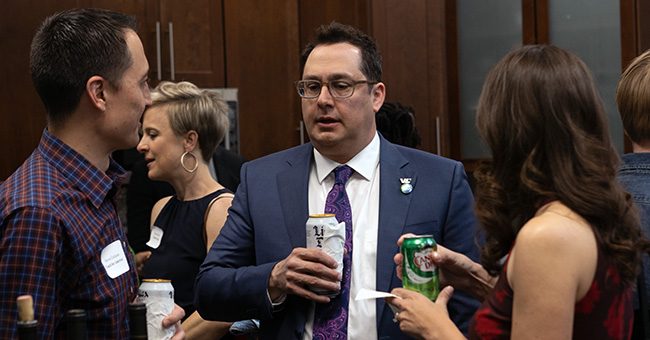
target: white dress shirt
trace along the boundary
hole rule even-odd
[[[352,213],[353,243],[350,296],[348,314],[348,339],[377,339],[376,320],[376,306],[374,298],[355,302],[354,299],[361,288],[376,289],[376,270],[379,198],[379,174],[380,140],[376,133],[374,139],[360,152],[346,164],[355,170],[346,184],[346,191],[351,205]],[[308,187],[309,214],[320,214],[324,213],[326,198],[335,181],[333,170],[341,164],[326,158],[314,148],[314,162],[311,167]],[[312,335],[315,304],[312,303],[305,327],[304,340],[312,340]]]

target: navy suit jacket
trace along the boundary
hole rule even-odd
[[[268,279],[274,265],[289,255],[293,248],[306,246],[305,223],[308,217],[308,178],[313,159],[313,149],[310,143],[245,163],[242,168],[241,181],[225,224],[202,265],[196,282],[195,303],[201,316],[209,320],[233,321],[252,318],[261,319],[261,337],[272,339],[301,339],[309,309],[309,300],[290,294],[279,310],[274,310],[267,294]],[[478,258],[478,250],[474,242],[476,222],[473,211],[473,198],[461,163],[421,151],[392,144],[380,137],[380,194],[376,273],[376,290],[387,291],[402,285],[396,275],[393,257],[399,250],[396,241],[403,233],[432,234],[437,242],[453,250],[464,253],[474,259]],[[378,338],[407,338],[392,320],[393,315],[383,299],[378,299],[376,305]],[[450,304],[450,314],[456,323],[464,327],[478,305],[477,301],[456,293]],[[412,178],[413,192],[405,194],[400,191],[400,178]]]

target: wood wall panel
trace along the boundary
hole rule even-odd
[[[0,159],[0,182],[4,180],[23,163],[37,145],[45,125],[46,114],[42,104],[32,84],[29,67],[29,58],[31,39],[42,21],[49,15],[62,10],[79,6],[79,2],[75,0],[44,1],[38,0],[11,0],[2,2],[3,7],[0,13],[0,54],[2,62],[0,68],[0,117],[0,145],[2,145],[2,155]]]
[[[448,130],[458,123],[458,108],[453,95],[457,89],[457,76],[455,38],[455,6],[453,0],[380,0],[372,3],[372,31],[382,51],[384,59],[384,81],[387,87],[387,101],[397,101],[412,107],[415,111],[416,125],[422,138],[420,149],[448,156],[453,155],[454,151],[450,143],[452,136]],[[440,136],[437,135],[437,122],[439,126]]]
[[[433,78],[431,82],[436,85],[429,88],[429,94],[431,98],[437,98],[434,102],[434,110],[440,117],[440,144],[441,155],[459,160],[461,159],[460,110],[459,103],[458,47],[457,40],[457,12],[455,0],[440,0],[433,3],[428,12],[431,22],[437,22],[439,25],[429,25],[429,34],[428,45],[433,47],[439,53],[431,57],[432,73]]]
[[[377,41],[383,57],[383,80],[386,85],[387,96],[385,101],[396,101],[413,108],[416,119],[416,124],[422,138],[421,149],[431,151],[435,150],[435,114],[432,109],[429,99],[430,76],[429,57],[435,51],[427,44],[428,28],[428,9],[427,0],[385,0],[373,3],[373,28],[372,33]]]
[[[523,44],[546,44],[550,43],[549,33],[548,0],[522,0],[522,30]]]
[[[639,0],[634,1],[636,5],[635,12],[637,18],[636,22],[638,26],[638,36],[637,43],[639,54],[650,48],[650,20],[647,19],[650,17],[650,2]]]
[[[227,87],[239,88],[240,151],[246,159],[252,159],[299,144],[299,121],[300,113],[299,98],[294,88],[293,82],[299,79],[299,42],[298,9],[296,0],[257,1],[251,0],[224,0],[226,68]]]
[[[148,19],[153,15],[158,16],[157,11],[157,3],[153,7],[150,1],[144,0],[81,0],[81,5],[85,7],[102,8],[120,12],[128,14],[136,18],[137,22],[137,32],[142,42],[150,67],[150,79],[154,80],[156,69],[155,42],[155,27],[150,27]],[[154,85],[158,82],[150,82],[150,85]]]
[[[354,26],[368,33],[371,26],[370,15],[370,0],[331,0],[325,1],[303,0],[298,0],[299,6],[300,34],[300,44],[301,50],[311,39],[316,28],[322,25],[335,21],[345,24]]]
[[[650,48],[650,21],[646,20],[650,15],[650,2],[639,0],[620,0],[620,14],[621,36],[621,72],[625,69],[632,60]],[[625,134],[624,147],[624,152],[632,152],[632,144],[629,138]]]
[[[138,20],[138,29],[143,29],[146,23],[147,5],[147,0],[80,0],[81,5],[85,7],[100,8],[108,9],[132,15]]]
[[[160,8],[161,36],[163,73],[165,78],[171,79],[169,28],[169,23],[173,23],[173,49],[175,72],[175,81],[190,80],[199,87],[225,87],[225,75],[222,0],[192,0],[191,7],[186,0],[160,0]]]

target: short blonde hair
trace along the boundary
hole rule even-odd
[[[619,113],[621,117],[624,129],[631,140],[637,144],[643,141],[650,139],[650,50],[648,50],[633,60],[623,73],[617,87],[616,94],[616,100]]]
[[[163,81],[151,92],[152,100],[152,106],[165,106],[171,127],[175,134],[181,136],[192,130],[196,131],[198,135],[198,141],[202,156],[206,161],[210,159],[223,139],[229,128],[228,106],[219,94],[215,90],[201,89],[192,83],[184,81],[176,83]]]

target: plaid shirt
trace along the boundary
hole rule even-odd
[[[16,338],[16,324],[17,318],[16,297],[25,294],[33,295],[35,316],[39,323],[40,338],[65,338],[65,311],[78,307],[86,310],[88,321],[88,334],[90,339],[128,339],[127,305],[135,296],[137,289],[137,277],[133,258],[129,250],[126,235],[119,221],[113,196],[125,172],[113,159],[106,173],[93,166],[89,161],[45,130],[38,147],[19,169],[0,186],[0,339]],[[100,257],[103,249],[118,239],[129,265],[130,270],[113,279],[109,277]]]

